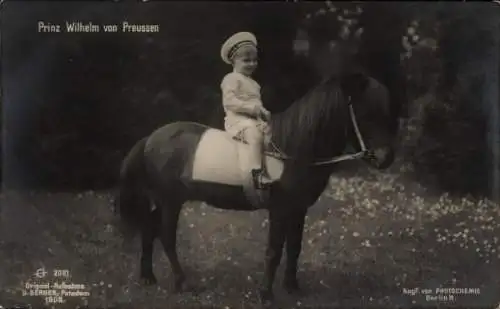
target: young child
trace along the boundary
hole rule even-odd
[[[261,100],[260,86],[251,76],[257,66],[257,42],[256,38],[252,33],[246,32],[239,32],[230,37],[223,45],[221,49],[221,56],[224,62],[233,66],[233,72],[227,74],[223,79],[221,83],[222,96],[225,113],[225,130],[234,137],[239,137],[245,140],[251,146],[250,165],[250,175],[253,180],[254,188],[258,190],[266,189],[272,182],[265,171],[262,165],[262,157],[263,147],[265,140],[269,131],[267,123],[270,119],[270,112],[265,109]]]

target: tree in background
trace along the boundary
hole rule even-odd
[[[395,119],[406,114],[405,110],[407,99],[405,73],[400,64],[400,56],[403,50],[401,40],[406,31],[406,25],[408,18],[404,5],[389,3],[351,2],[336,2],[326,1],[314,3],[306,2],[302,4],[305,17],[305,26],[303,31],[307,33],[310,49],[310,58],[316,71],[327,70],[328,62],[334,57],[327,52],[330,41],[335,40],[345,27],[352,33],[361,30],[357,57],[359,62],[368,73],[378,79],[388,87],[390,94],[392,110]]]
[[[262,84],[265,104],[274,112],[282,111],[314,85],[329,61],[328,54],[322,54],[340,18],[363,30],[359,51],[359,60],[369,72],[386,84],[390,90],[394,114],[409,118],[403,159],[412,163],[424,182],[430,181],[429,174],[443,189],[481,193],[492,193],[498,182],[498,109],[498,13],[488,4],[337,2],[323,1],[290,3],[256,2],[212,4],[208,3],[149,3],[143,6],[121,5],[108,9],[87,4],[84,8],[72,3],[64,12],[33,5],[5,18],[14,26],[4,31],[4,72],[11,80],[4,80],[16,105],[4,105],[9,139],[5,143],[10,179],[17,175],[19,182],[32,186],[81,187],[111,186],[116,179],[120,161],[135,141],[165,123],[177,120],[196,121],[221,128],[223,121],[219,84],[228,67],[219,59],[220,44],[231,34],[238,31],[252,31],[257,35],[261,49],[261,61],[257,77]],[[102,23],[120,22],[124,15],[131,21],[161,23],[162,32],[149,35],[114,35],[112,40],[101,34],[74,36],[41,36],[32,31],[29,24],[14,23],[14,20],[41,20],[50,17],[55,22],[73,18],[79,20],[100,19]],[[304,20],[323,22],[327,27],[304,28]],[[14,38],[23,36],[27,39],[14,47]],[[27,64],[36,70],[26,75]],[[203,36],[198,28],[192,24],[203,25]]]
[[[434,181],[440,188],[453,192],[493,196],[498,190],[498,154],[499,142],[498,115],[498,43],[494,42],[498,35],[498,12],[490,4],[480,3],[448,3],[430,4],[424,5],[415,5],[409,6],[421,37],[411,57],[407,61],[410,77],[421,76],[416,80],[410,80],[416,100],[412,102],[412,120],[418,122],[418,132],[410,142],[413,147],[408,147],[409,159],[414,163],[418,176],[425,182]]]
[[[314,57],[315,51],[322,48],[336,30],[334,25],[340,19],[345,19],[352,7],[359,6],[363,12],[354,21],[364,30],[361,42],[359,59],[370,72],[386,84],[390,90],[394,113],[410,120],[404,131],[407,135],[403,141],[404,160],[410,161],[416,169],[418,178],[423,181],[453,192],[491,195],[499,190],[499,160],[498,69],[498,30],[499,10],[492,4],[466,3],[337,3],[327,1],[314,3],[302,3],[307,18],[324,26],[311,27],[308,34],[300,33],[300,40],[308,43],[297,44],[305,51],[308,44]],[[324,68],[328,56],[316,62]]]

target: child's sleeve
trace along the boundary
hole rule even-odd
[[[239,99],[236,94],[237,94],[239,80],[233,76],[229,75],[223,79],[221,84],[223,105],[226,109],[236,113],[248,114],[249,115],[255,117],[260,109],[260,105],[258,100],[252,100],[244,101]]]

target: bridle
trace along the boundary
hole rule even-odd
[[[348,100],[348,105],[350,117],[357,139],[361,149],[360,151],[353,154],[344,154],[327,159],[315,161],[310,165],[316,166],[333,164],[338,163],[343,161],[360,159],[370,155],[372,153],[367,149],[359,128],[356,118],[352,103],[351,97],[349,95]],[[269,144],[273,147],[274,151],[266,152],[266,154],[279,159],[286,160],[294,159],[287,155],[271,140]]]

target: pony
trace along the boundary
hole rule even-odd
[[[301,98],[292,103],[286,110],[273,116],[270,125],[272,137],[265,155],[266,168],[277,181],[270,189],[268,208],[270,225],[265,260],[265,273],[259,292],[261,299],[272,300],[276,270],[281,261],[282,253],[286,243],[287,260],[283,285],[286,291],[293,293],[300,291],[297,271],[306,214],[309,207],[313,206],[326,187],[337,163],[351,159],[358,159],[377,169],[382,170],[390,166],[394,160],[396,135],[393,129],[387,88],[375,79],[362,72],[339,75],[332,75],[324,79]],[[130,230],[142,234],[142,251],[140,269],[141,280],[148,285],[157,283],[152,267],[153,240],[158,236],[170,263],[175,291],[180,292],[185,289],[186,276],[178,259],[176,245],[176,235],[179,215],[185,201],[202,201],[213,207],[229,210],[256,211],[243,189],[243,160],[248,151],[244,142],[232,139],[227,133],[195,122],[178,121],[164,125],[140,140],[133,146],[122,162],[116,208],[122,220]],[[353,154],[344,154],[349,145],[357,151]]]

